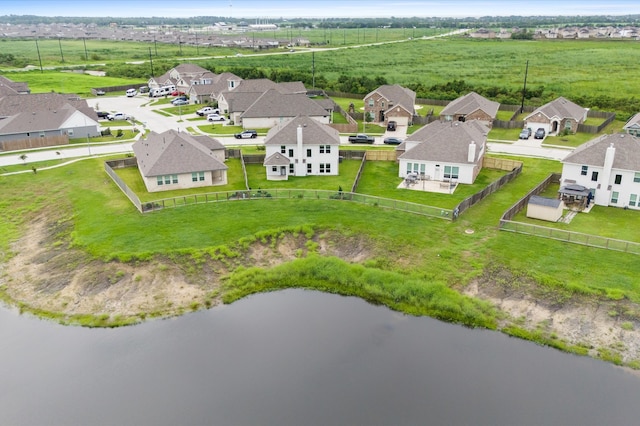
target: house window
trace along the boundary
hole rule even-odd
[[[407,163],[407,174],[411,173],[412,167],[412,163]]]
[[[294,156],[294,151],[293,149],[289,149],[289,155],[287,156],[292,157]]]
[[[637,194],[632,194],[630,195],[629,206],[636,206],[637,204]]]
[[[581,169],[581,175],[586,176],[588,171],[588,166],[582,166]]]
[[[45,133],[43,132],[42,132],[38,135],[42,138],[46,137],[45,136]]]
[[[164,181],[163,177],[161,176],[157,176],[157,184],[158,186],[162,186]]]
[[[197,182],[198,180],[198,174],[197,172],[193,172],[192,175],[192,182]]]
[[[277,166],[272,166],[272,172],[275,172],[273,173],[277,172]]]
[[[294,175],[294,164],[290,164],[289,167],[289,174]]]
[[[306,155],[307,157],[311,157],[312,155],[312,151],[311,149],[307,149],[306,151]]]
[[[615,192],[612,192],[611,200],[611,204],[617,204],[619,195],[619,192],[613,191]]]
[[[374,102],[373,98],[370,98],[368,101],[368,105],[369,107],[373,107],[374,106]]]
[[[281,146],[280,148],[280,152],[281,154],[285,154],[286,152],[286,146]]]
[[[621,174],[616,174],[615,177],[615,179],[614,183],[617,184],[621,184],[622,176]]]
[[[567,120],[566,122],[565,120],[565,124],[564,128],[567,130],[571,130],[572,126],[572,124],[571,120]]]
[[[172,182],[173,184],[177,184],[178,182],[178,176],[179,175],[176,174],[172,175]]]
[[[597,171],[593,171],[592,174],[591,179],[592,181],[596,181],[598,180],[598,176],[599,172]]]
[[[319,148],[319,153],[321,154],[325,153],[325,147],[324,145],[320,145]]]
[[[330,145],[326,145],[325,147],[325,151],[327,154],[331,153],[331,147]]]
[[[381,101],[381,108],[384,108],[385,106],[385,105],[384,101]]]
[[[171,184],[171,175],[167,175],[165,176],[164,177],[164,181],[165,185],[167,185]]]
[[[73,129],[69,129],[68,132],[68,134],[70,137],[74,135],[74,133]]]
[[[458,179],[459,175],[459,167],[457,166],[445,166],[444,169],[444,178],[453,179]]]
[[[423,175],[425,174],[425,164],[420,164],[420,174]]]
[[[312,173],[312,165],[313,164],[309,163],[307,165],[307,172],[308,174]]]
[[[634,175],[634,179],[633,182],[638,183],[640,182],[640,173],[638,172],[637,171]]]
[[[320,173],[323,174],[330,173],[330,163],[325,163],[327,164],[320,164]]]

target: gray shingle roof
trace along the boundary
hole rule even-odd
[[[307,116],[297,116],[274,127],[269,130],[265,139],[265,145],[289,145],[297,143],[297,130],[298,126],[302,126],[303,130],[303,145],[339,145],[340,141],[339,132],[331,127]]]
[[[535,110],[524,119],[526,120],[538,113],[541,113],[548,118],[557,117],[561,119],[570,118],[579,121],[585,117],[587,110],[563,97],[560,97],[540,107]]]
[[[25,94],[11,95],[0,98],[0,117],[5,116],[11,116],[17,113],[60,110],[65,105],[70,105],[74,108],[80,111],[89,117],[96,117],[95,111],[87,105],[86,100],[80,98],[76,95],[66,95],[54,93],[41,93],[37,94]]]
[[[280,153],[275,153],[270,156],[266,158],[265,159],[263,163],[264,166],[286,166],[290,164],[291,160],[287,157],[284,155]]]
[[[401,106],[413,115],[415,112],[415,100],[416,94],[411,90],[396,84],[394,85],[383,85],[379,87],[365,96],[365,99],[377,92],[391,104],[390,106]]]
[[[0,119],[0,134],[14,134],[34,132],[49,131],[59,130],[63,125],[77,110],[67,104],[58,109],[51,110],[28,112],[20,112],[4,119]],[[87,116],[87,125],[98,124]]]
[[[305,94],[283,94],[274,89],[265,91],[250,107],[248,107],[240,117],[246,118],[285,117],[294,117],[298,115],[319,116],[328,116],[329,114],[320,104],[310,99]]]
[[[637,113],[632,117],[628,120],[623,128],[625,129],[632,128],[636,128],[640,127],[640,113]]]
[[[640,138],[624,133],[616,133],[618,134],[605,135],[590,141],[582,145],[577,148],[562,161],[565,163],[603,167],[607,148],[612,144],[615,149],[615,156],[612,168],[623,170],[640,171]]]
[[[476,146],[474,162],[478,162],[479,156],[485,146],[488,129],[476,120],[466,122],[445,122],[437,121],[425,126],[405,139],[405,144],[408,141],[421,142],[398,157],[399,159],[425,161],[438,161],[456,163],[468,163],[468,154],[470,142],[475,142]]]
[[[531,204],[543,206],[548,207],[557,208],[561,205],[561,200],[552,198],[544,197],[536,195],[532,195],[529,200],[529,204]]]
[[[136,156],[139,168],[144,177],[149,177],[173,174],[179,174],[205,171],[228,170],[227,166],[216,158],[212,150],[203,144],[200,139],[192,136],[187,133],[170,130],[161,134],[151,132],[145,140],[139,140],[133,144],[133,150]]]
[[[490,116],[494,118],[496,117],[500,104],[497,102],[491,101],[474,92],[468,94],[460,97],[452,101],[441,111],[441,115],[455,115],[457,114],[468,115],[479,110],[483,111]]]

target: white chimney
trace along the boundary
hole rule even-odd
[[[300,124],[297,128],[297,150],[295,170],[295,174],[298,176],[306,176],[306,166],[304,163],[303,140],[303,128]]]
[[[612,168],[615,156],[615,148],[613,143],[612,142],[608,148],[607,148],[605,156],[604,165],[604,169],[610,173]]]
[[[471,141],[468,148],[468,162],[471,163],[475,162],[476,152],[476,145],[474,141]]]

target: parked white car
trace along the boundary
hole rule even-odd
[[[122,112],[117,112],[112,114],[107,115],[107,119],[110,121],[119,120],[130,120],[131,118],[132,117]]]
[[[210,107],[206,106],[208,107],[204,107],[196,111],[196,114],[200,116],[205,116],[209,114],[220,114],[220,110],[215,108]]]
[[[225,117],[215,113],[211,114],[208,114],[207,117],[207,121],[213,122],[214,121],[225,121]]]
[[[129,97],[135,97],[137,94],[138,93],[136,89],[132,88],[131,88],[126,91],[126,96]]]

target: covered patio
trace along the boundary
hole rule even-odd
[[[458,184],[457,180],[445,180],[439,181],[435,180],[431,180],[429,176],[417,174],[418,173],[409,173],[405,179],[398,185],[397,189],[407,189],[426,192],[430,192],[448,194],[453,194]]]

